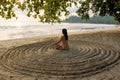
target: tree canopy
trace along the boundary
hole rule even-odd
[[[78,10],[76,12],[78,15],[79,16],[83,19],[89,19],[90,14],[89,13],[90,10],[95,14],[102,16],[109,15],[114,16],[116,20],[120,23],[120,0],[23,0],[23,2],[22,2],[19,0],[0,0],[0,16],[3,18],[9,19],[13,17],[16,17],[15,10],[14,8],[16,7],[21,10],[23,11],[27,11],[27,14],[25,14],[29,17],[33,16],[35,18],[39,18],[40,20],[40,22],[49,22],[47,23],[61,22],[61,18],[60,18],[62,15],[67,16],[70,14],[70,11],[66,8],[71,7],[73,6],[71,5],[74,5],[78,7]]]

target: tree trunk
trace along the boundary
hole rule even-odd
[[[116,21],[117,21],[117,24],[120,24],[120,11],[118,10],[114,10],[113,15],[114,16]]]

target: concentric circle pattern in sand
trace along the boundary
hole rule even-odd
[[[12,48],[5,52],[5,53],[1,58],[1,62],[4,67],[9,70],[15,72],[32,76],[48,76],[67,77],[80,77],[93,74],[101,71],[107,68],[111,65],[115,63],[119,60],[119,53],[116,49],[112,47],[94,43],[89,42],[85,41],[81,41],[75,42],[70,41],[70,50],[56,50],[52,48],[50,48],[51,41],[48,41],[44,42],[36,43],[20,46],[13,48]]]

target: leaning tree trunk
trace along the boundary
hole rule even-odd
[[[118,24],[120,24],[120,8],[117,8],[113,10],[113,16],[114,16],[116,21],[117,21]]]
[[[108,4],[109,10],[110,15],[114,16],[114,17],[117,22],[117,24],[120,24],[120,1],[118,0],[108,0],[106,1],[110,4]]]

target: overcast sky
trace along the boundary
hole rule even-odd
[[[25,15],[25,12],[20,11],[20,10],[15,8],[15,11],[18,18],[17,20],[12,18],[13,19],[8,20],[1,18],[0,17],[0,21],[5,22],[11,21],[20,22],[18,23],[26,21],[32,21],[30,22],[34,21],[38,22],[40,20],[36,19],[32,18],[34,17],[29,17],[31,18],[27,17],[26,13]],[[68,10],[72,13],[69,15],[76,15],[75,11],[78,9],[74,6],[73,7],[69,7]],[[64,16],[62,16],[62,19],[66,17]]]
[[[26,17],[28,16],[24,13],[26,12],[23,12],[20,10],[16,8],[14,8],[15,11],[18,18],[17,20],[12,18],[13,19],[7,20],[0,18],[0,21],[4,22],[13,21],[17,23],[20,23],[21,21],[21,23],[26,21],[31,22],[35,21],[38,22],[39,20],[38,19],[34,19],[33,17],[28,18],[30,17]],[[71,8],[70,6],[68,9],[70,11],[70,15],[68,16],[74,15],[78,15],[76,14],[77,8],[77,6],[76,8],[73,4]],[[60,17],[63,19],[65,19],[65,16]],[[24,0],[19,0],[22,2]],[[90,14],[91,14],[91,13],[90,12]]]

